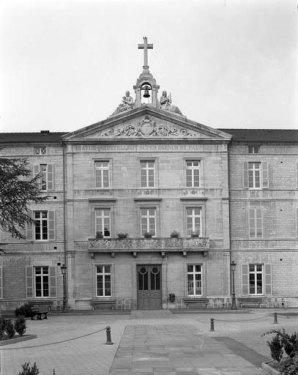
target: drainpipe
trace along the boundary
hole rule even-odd
[[[66,177],[66,145],[63,140],[62,142],[63,154],[63,242],[64,258],[64,262],[65,272],[63,275],[63,312],[67,313],[68,307],[68,299],[67,286],[68,284],[67,279],[68,281],[67,274],[67,268],[68,264],[67,260],[66,231]]]

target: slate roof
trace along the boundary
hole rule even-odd
[[[66,134],[66,132],[54,132],[42,131],[38,133],[0,133],[0,143],[60,143],[62,135]]]
[[[232,140],[236,142],[251,142],[255,143],[262,142],[298,142],[298,130],[288,129],[225,129],[221,128],[217,129],[233,135]]]
[[[262,142],[298,142],[298,130],[288,129],[233,129],[219,128],[218,130],[225,132],[229,134],[233,135],[233,141],[238,142],[251,142],[255,143]],[[67,132],[51,132],[44,131],[37,133],[0,133],[0,143],[60,143],[63,135],[67,134]]]

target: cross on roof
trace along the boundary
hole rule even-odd
[[[138,49],[144,49],[144,67],[147,67],[148,69],[148,57],[147,50],[149,49],[153,49],[153,44],[147,44],[147,37],[143,37],[144,43],[142,44],[138,44]]]

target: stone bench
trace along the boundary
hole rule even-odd
[[[47,314],[49,311],[51,307],[50,305],[33,305],[31,308],[31,320],[34,320],[34,316],[36,315],[38,320],[40,320],[42,319],[42,315],[44,315],[44,319],[47,319]]]
[[[115,310],[116,302],[116,300],[114,299],[112,300],[92,300],[91,302],[92,307],[93,305],[94,310]]]
[[[245,306],[250,307],[260,307],[262,303],[262,299],[260,298],[246,297],[244,298],[238,298],[238,302],[239,302],[241,308]]]
[[[209,299],[207,298],[183,298],[184,302],[188,309],[191,308],[198,309],[203,308],[207,308],[209,303]]]

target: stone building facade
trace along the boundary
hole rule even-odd
[[[233,286],[238,306],[241,298],[258,298],[262,306],[298,306],[298,168],[298,131],[272,130],[214,129],[187,119],[164,91],[158,98],[159,87],[144,60],[143,70],[134,87],[135,99],[127,92],[113,114],[105,120],[70,133],[0,133],[0,158],[27,157],[33,175],[42,172],[41,191],[49,197],[43,204],[30,206],[35,225],[26,227],[26,240],[13,240],[8,233],[1,232],[1,246],[5,252],[0,259],[0,309],[10,310],[26,302],[51,304],[53,309],[156,309],[196,307],[204,305],[221,308],[231,307]],[[231,272],[231,261],[236,263],[235,272]],[[66,277],[62,275],[61,266],[66,266]]]

